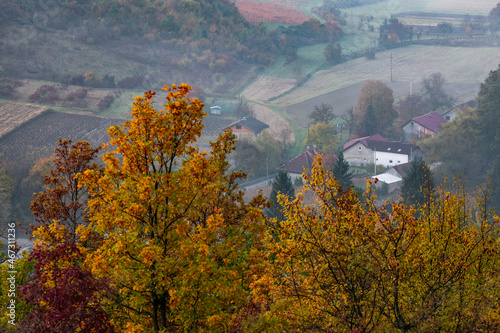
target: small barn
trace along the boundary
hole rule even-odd
[[[249,116],[242,118],[235,122],[231,123],[228,127],[231,128],[232,132],[237,136],[239,140],[243,139],[252,140],[256,139],[261,134],[263,130],[269,128],[269,125],[262,122],[252,116]]]

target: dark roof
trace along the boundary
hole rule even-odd
[[[305,152],[297,156],[285,164],[278,168],[278,170],[282,170],[291,173],[302,174],[304,171],[304,166],[307,170],[311,170],[314,160],[314,158],[320,154],[316,148],[308,148]]]
[[[385,152],[399,154],[409,155],[419,149],[419,147],[413,144],[408,144],[399,142],[387,141],[369,141],[368,148],[372,150],[376,150],[378,152]]]
[[[435,111],[434,112],[428,113],[414,118],[402,126],[404,127],[405,126],[409,123],[413,121],[430,130],[436,133],[440,132],[442,128],[442,124],[446,123],[447,121],[441,114]]]
[[[262,122],[251,116],[248,116],[230,124],[229,127],[231,127],[234,125],[239,124],[249,129],[256,134],[260,133],[260,132],[270,126]]]
[[[403,178],[405,177],[407,173],[411,166],[411,162],[407,162],[407,163],[400,164],[389,168],[394,170]]]
[[[373,134],[375,135],[355,139],[350,141],[346,142],[343,147],[343,150],[345,150],[357,143],[359,142],[363,144],[366,148],[367,147],[369,146],[369,142],[374,141],[388,141],[384,137],[379,134]]]
[[[473,108],[477,108],[477,104],[475,100],[470,100],[470,101],[457,105],[449,109],[445,112],[442,114],[445,114],[449,112],[453,111],[457,109],[465,108],[466,107]]]

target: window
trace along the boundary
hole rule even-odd
[[[243,127],[239,124],[237,124],[236,127],[236,129],[240,129]]]
[[[360,146],[358,146],[358,150],[360,150],[361,152],[362,148],[361,146]]]
[[[393,163],[393,160],[389,160],[389,163]]]

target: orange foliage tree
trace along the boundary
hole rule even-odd
[[[86,253],[86,265],[96,277],[108,278],[120,294],[114,299],[113,322],[118,330],[133,332],[166,331],[170,332],[225,331],[245,321],[245,310],[248,303],[253,265],[259,261],[259,234],[263,226],[263,214],[256,206],[262,202],[245,203],[236,181],[243,173],[228,173],[229,164],[225,157],[234,150],[235,137],[228,129],[212,144],[210,152],[201,152],[193,144],[202,131],[203,105],[199,100],[186,98],[190,88],[187,84],[164,86],[168,94],[164,109],[157,111],[153,107],[155,93],[150,91],[135,99],[132,109],[132,120],[110,128],[111,145],[116,149],[104,155],[104,171],[88,170],[79,176],[82,185],[87,186],[92,197],[89,203],[90,225],[79,230],[83,240],[88,234],[97,233],[103,238],[101,245],[95,250]]]
[[[270,232],[267,239],[269,268],[256,285],[254,292],[260,295],[261,302],[268,302],[271,310],[266,313],[266,318],[281,318],[275,322],[278,331],[364,332],[413,331],[418,332],[496,330],[500,322],[497,304],[499,278],[498,217],[490,215],[485,208],[485,193],[477,193],[478,202],[473,204],[470,195],[460,186],[449,188],[443,187],[436,191],[435,197],[421,207],[408,207],[398,203],[391,204],[391,210],[375,207],[373,190],[368,186],[363,202],[351,191],[343,191],[331,174],[323,169],[320,157],[309,175],[304,175],[306,181],[305,190],[314,192],[317,204],[307,205],[303,203],[304,193],[298,194],[294,201],[284,196],[280,198],[286,219]]]

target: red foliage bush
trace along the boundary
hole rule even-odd
[[[28,97],[29,101],[33,103],[52,104],[59,100],[59,93],[58,89],[54,86],[50,85],[42,85],[32,94]]]
[[[84,88],[85,89],[80,89],[76,91],[70,93],[63,99],[66,101],[73,101],[77,99],[81,99],[86,97],[89,90]]]
[[[115,96],[111,94],[109,94],[103,98],[98,104],[98,107],[100,111],[101,111],[109,107],[113,102],[115,98]]]

